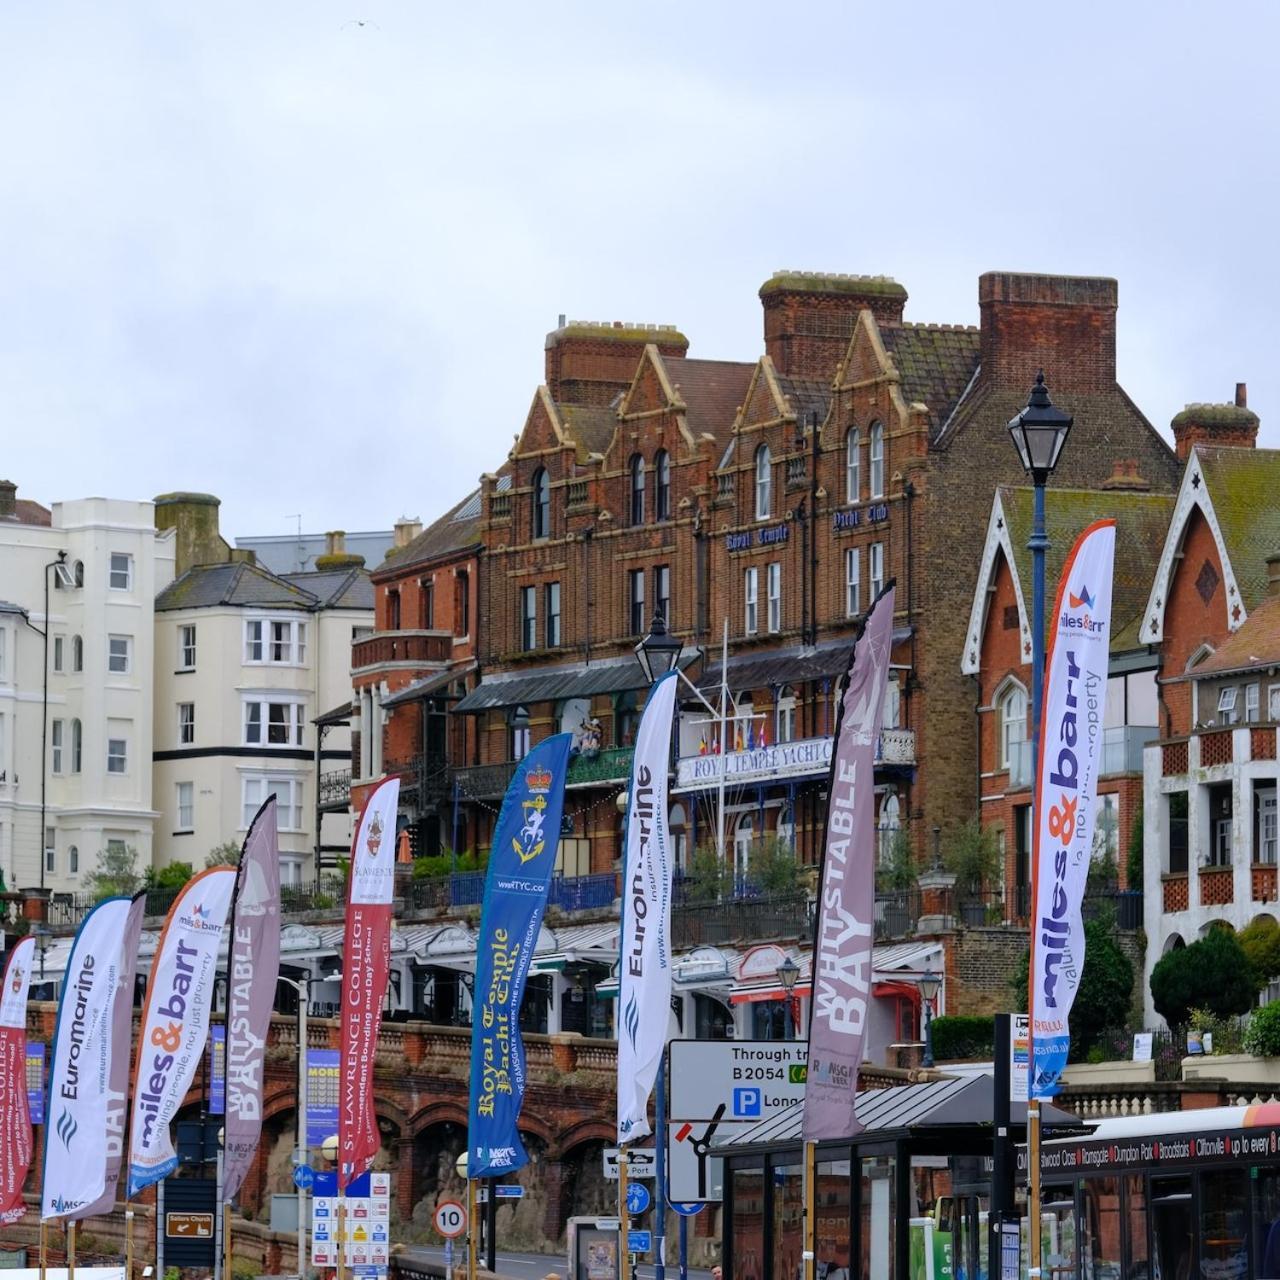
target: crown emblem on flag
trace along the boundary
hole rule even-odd
[[[548,769],[540,768],[528,772],[526,776],[526,783],[530,791],[544,793],[550,791],[552,784],[552,774]]]

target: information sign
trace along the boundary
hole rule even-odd
[[[1027,1103],[1029,1094],[1028,1086],[1030,1063],[1030,1016],[1024,1013],[1011,1014],[1010,1030],[1010,1101],[1017,1103]]]
[[[315,1175],[312,1217],[312,1260],[315,1267],[337,1267],[339,1247],[345,1247],[346,1261],[355,1273],[373,1276],[385,1272],[389,1261],[390,1175],[386,1173],[368,1173],[350,1183],[345,1198],[343,1228],[339,1234],[337,1217],[338,1207],[336,1177],[332,1172]]]
[[[652,1148],[636,1148],[629,1151],[628,1170],[628,1179],[652,1179],[656,1177],[656,1151]],[[619,1148],[606,1148],[603,1153],[603,1175],[606,1180],[617,1181],[619,1177],[618,1168]]]

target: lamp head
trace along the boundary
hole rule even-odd
[[[635,647],[634,651],[649,684],[677,667],[683,646],[679,639],[668,632],[665,620],[661,613],[655,613],[649,632]]]
[[[1051,402],[1042,371],[1039,371],[1026,407],[1008,423],[1008,429],[1024,468],[1038,485],[1044,484],[1048,477],[1055,470],[1073,422],[1073,417],[1054,406]]]

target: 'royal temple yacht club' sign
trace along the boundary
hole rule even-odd
[[[678,761],[676,787],[696,789],[717,784],[722,772],[729,781],[736,783],[826,772],[829,768],[832,751],[832,738],[824,737],[781,743],[749,750],[684,757]]]

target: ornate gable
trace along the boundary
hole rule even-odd
[[[1030,661],[1031,643],[1030,623],[1000,492],[994,494],[980,568],[976,580],[961,670],[964,675],[977,675],[981,669],[982,645],[987,623],[987,612],[1002,557],[1012,578],[1017,610],[1017,622],[1024,663]]]

